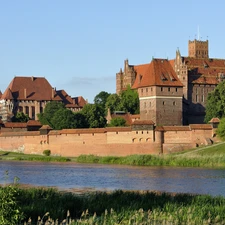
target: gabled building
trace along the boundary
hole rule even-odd
[[[65,106],[73,111],[77,111],[83,108],[84,103],[81,105],[78,104],[63,90],[58,91],[50,85],[46,78],[42,77],[14,77],[14,78],[9,85],[5,91],[1,96],[0,101],[0,115],[3,122],[10,121],[13,116],[18,112],[22,112],[28,115],[30,119],[37,120],[37,114],[42,113],[47,103],[51,101],[55,101],[64,102]]]
[[[183,86],[181,82],[178,78],[170,63],[167,59],[154,59],[148,64],[134,66],[128,64],[128,60],[125,60],[124,71],[120,70],[120,72],[116,74],[117,86],[117,93],[123,90],[129,85],[130,85],[132,89],[136,89],[138,91],[140,103],[140,120],[151,120],[157,125],[182,125],[182,106]]]
[[[203,123],[204,121],[206,101],[207,99],[208,93],[212,92],[219,83],[225,80],[225,59],[209,58],[208,41],[203,41],[196,40],[188,42],[188,50],[189,54],[188,57],[181,56],[179,49],[176,52],[176,57],[173,63],[175,72],[183,85],[183,93],[184,103],[183,107],[184,111],[184,124],[199,123]]]
[[[117,94],[126,89],[128,85],[137,90],[139,95],[140,105],[140,120],[152,120],[157,125],[178,125],[196,123],[204,123],[206,100],[209,93],[214,90],[217,85],[225,79],[225,59],[221,59],[209,58],[208,40],[205,41],[195,40],[188,42],[188,56],[186,57],[182,56],[179,50],[176,51],[176,58],[171,60],[163,59],[153,59],[150,64],[136,65],[129,65],[128,60],[124,60],[124,70],[120,69],[120,72],[116,74],[116,90]]]

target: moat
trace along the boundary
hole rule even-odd
[[[15,176],[19,178],[19,183],[25,185],[38,186],[55,187],[60,190],[75,190],[92,191],[99,190],[108,191],[120,189],[125,190],[140,190],[159,191],[183,193],[208,194],[214,196],[225,196],[225,170],[223,169],[182,168],[172,167],[144,167],[128,166],[106,165],[67,163],[54,163],[10,161],[0,161],[1,184],[13,182]],[[8,178],[4,178],[5,171],[8,171]]]

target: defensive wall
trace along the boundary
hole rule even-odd
[[[125,127],[86,129],[66,129],[57,131],[46,128],[42,128],[38,131],[9,131],[0,133],[0,149],[10,151],[27,153],[28,154],[42,154],[44,150],[49,149],[52,155],[69,156],[78,156],[82,154],[91,154],[101,156],[123,156],[135,154],[166,154],[192,148],[197,146],[210,144],[214,141],[216,141],[215,130],[210,124],[204,124],[198,125],[183,126],[169,126],[155,127],[152,125],[147,126]]]

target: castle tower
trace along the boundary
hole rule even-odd
[[[128,85],[129,85],[131,88],[135,80],[135,72],[133,68],[133,66],[129,65],[128,59],[127,58],[124,62],[124,73],[121,68],[120,71],[120,72],[116,74],[116,93],[118,94],[122,91],[126,89]]]
[[[208,44],[208,40],[204,41],[197,40],[195,39],[194,41],[190,41],[189,39],[188,46],[188,51],[189,57],[198,58],[209,58]]]

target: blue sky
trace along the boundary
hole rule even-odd
[[[16,76],[41,76],[47,78],[50,84],[57,89],[63,89],[73,97],[81,95],[92,103],[95,95],[102,91],[106,91],[110,93],[115,93],[115,75],[123,65],[125,59],[129,58],[129,63],[136,65],[150,62],[153,57],[174,59],[176,50],[178,47],[182,55],[187,56],[188,39],[192,40],[198,37],[198,26],[200,39],[209,41],[209,56],[216,58],[225,58],[225,0],[219,0],[210,1],[196,0],[181,1],[177,0],[164,0],[158,1],[154,0],[94,0],[0,0],[0,90],[4,92],[11,80]]]

